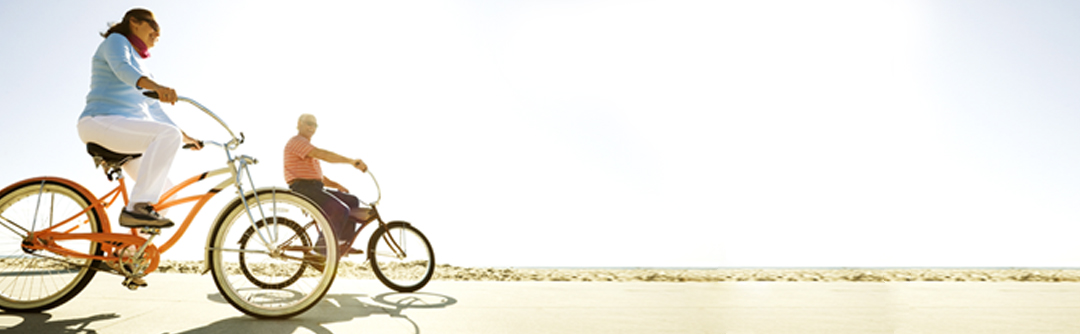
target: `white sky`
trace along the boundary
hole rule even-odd
[[[85,153],[74,126],[88,90],[90,57],[102,39],[96,35],[134,5],[154,10],[164,31],[149,63],[157,80],[208,106],[249,139],[240,151],[261,159],[254,171],[258,186],[283,186],[280,148],[295,131],[295,118],[306,111],[320,117],[316,145],[367,161],[383,185],[383,216],[416,223],[433,241],[439,263],[474,266],[647,266],[744,267],[1032,266],[1073,267],[1079,266],[1080,171],[1080,93],[1080,5],[1067,2],[866,1],[477,1],[339,2],[307,1],[290,6],[274,2],[162,1],[61,2],[0,1],[0,140],[4,141],[0,185],[44,174],[74,179],[100,194],[111,188]],[[231,193],[224,193],[198,217],[188,235],[164,258],[197,259],[214,216]],[[166,109],[189,134],[203,139],[226,140],[216,124],[189,106]],[[221,151],[182,152],[170,175],[176,181],[221,165]],[[327,173],[368,199],[374,193],[365,176],[342,166],[323,165]],[[217,181],[190,188],[199,194]]]

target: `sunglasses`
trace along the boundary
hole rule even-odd
[[[144,22],[147,22],[155,32],[160,32],[159,27],[156,21],[152,19],[150,19],[135,17],[137,19]]]

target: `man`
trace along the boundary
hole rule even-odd
[[[330,163],[347,163],[360,170],[366,172],[367,166],[362,160],[348,158],[333,152],[316,147],[310,142],[318,127],[315,115],[303,114],[298,118],[298,135],[291,138],[287,143],[284,150],[284,176],[291,190],[308,197],[322,208],[340,244],[353,239],[356,233],[355,222],[367,222],[371,217],[370,209],[359,207],[359,201],[355,196],[348,194],[348,190],[340,184],[331,180],[321,173],[320,160]],[[305,259],[311,261],[316,269],[321,270],[323,258],[310,253]],[[316,245],[319,255],[324,256],[326,242],[321,232]],[[340,249],[338,254],[344,254],[352,249]]]

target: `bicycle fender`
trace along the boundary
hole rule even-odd
[[[406,226],[411,226],[411,223],[407,222],[408,221],[395,220],[393,221],[387,222],[387,225],[396,224],[400,224]]]
[[[94,194],[80,184],[71,180],[59,177],[51,176],[43,176],[26,179],[13,183],[2,190],[0,190],[0,194],[5,194],[13,189],[28,183],[39,183],[44,182],[58,184],[70,187],[88,200],[93,208],[101,225],[102,233],[111,233],[111,231],[109,219],[101,202]]]

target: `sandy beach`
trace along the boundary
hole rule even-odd
[[[753,281],[768,282],[896,282],[919,281],[969,282],[1080,282],[1080,269],[965,269],[931,268],[863,269],[859,268],[841,269],[627,269],[547,269],[525,268],[470,268],[443,264],[437,266],[434,280],[455,281],[563,281],[586,282],[749,282]],[[200,273],[201,261],[166,261],[160,264],[157,272],[193,274]],[[369,267],[346,260],[339,268],[338,278],[375,279]]]

